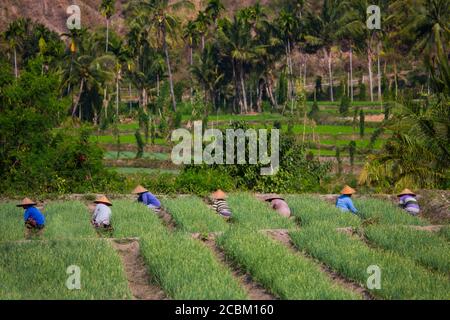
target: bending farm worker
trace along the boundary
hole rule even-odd
[[[414,216],[418,215],[420,211],[420,206],[419,208],[418,202],[416,198],[416,194],[410,190],[406,188],[399,194],[397,196],[399,200],[399,206],[410,214]]]
[[[341,195],[337,198],[336,203],[336,207],[340,209],[343,212],[351,212],[355,215],[358,211],[353,204],[351,197],[352,195],[353,194],[357,191],[347,185],[341,190]]]
[[[38,208],[35,207],[36,203],[28,198],[24,198],[21,203],[16,206],[21,207],[25,210],[24,213],[24,221],[26,229],[26,233],[25,234],[26,238],[30,237],[33,231],[37,231],[38,235],[41,234],[45,226],[45,219],[44,215],[40,212]]]
[[[92,224],[97,228],[101,228],[110,229],[111,227],[111,217],[112,213],[110,208],[112,204],[106,196],[102,196],[93,202],[96,204],[92,219]]]
[[[226,199],[227,196],[226,193],[219,189],[211,194],[210,198],[212,203],[212,206],[217,213],[226,218],[230,218],[232,214],[231,210],[230,209],[227,204]]]
[[[290,218],[289,217],[291,216],[291,212],[289,207],[285,200],[280,196],[276,194],[268,194],[268,195],[261,196],[263,200],[270,203],[271,207],[279,214],[284,217]]]
[[[150,192],[145,188],[143,186],[139,185],[133,190],[133,194],[137,194],[139,195],[137,201],[144,204],[148,207],[156,212],[159,212],[161,208],[161,204],[157,197]]]

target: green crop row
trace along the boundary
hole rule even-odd
[[[12,241],[19,240],[24,238],[24,234],[23,209],[17,207],[12,203],[2,203],[0,206],[0,221],[1,219],[0,228],[0,242],[5,241]]]
[[[167,231],[163,233],[154,233],[142,238],[140,242],[141,253],[150,271],[156,278],[163,289],[172,299],[193,300],[216,300],[239,299],[247,299],[246,295],[243,289],[228,269],[217,261],[210,250],[199,241],[192,239],[189,235],[182,233],[169,234]]]
[[[381,224],[386,224],[393,225],[391,224],[414,225],[423,225],[428,224],[424,220],[410,215],[405,211],[396,206],[392,203],[388,201],[377,199],[372,199],[355,199],[354,203],[359,212],[358,213],[359,216],[364,219],[372,219]]]
[[[193,196],[187,196],[185,197],[179,197],[175,199],[169,198],[162,199],[163,207],[168,210],[178,226],[184,231],[193,233],[194,232],[198,232],[202,233],[209,232],[216,232],[228,230],[228,225],[221,216],[207,206],[200,198]]]
[[[51,203],[45,208],[46,226],[43,236],[47,239],[64,239],[77,238],[96,237],[96,233],[90,223],[91,217],[86,206],[82,203],[78,201],[70,201],[66,202],[57,202]]]
[[[427,267],[446,273],[450,272],[450,244],[439,236],[427,231],[419,230],[415,230],[409,227],[401,226],[382,226],[374,225],[365,228],[365,234],[369,241],[373,242],[378,246],[398,253],[401,255],[409,257]]]
[[[381,289],[370,288],[371,293],[376,296],[387,299],[449,299],[450,283],[448,277],[430,272],[410,259],[402,257],[394,253],[368,247],[365,243],[360,240],[321,225],[317,224],[313,226],[306,227],[299,231],[290,232],[291,238],[295,245],[328,265],[332,268],[346,277],[368,287],[367,283],[369,278],[368,267],[377,266],[381,272]]]
[[[261,233],[242,229],[244,228],[234,228],[218,238],[218,245],[223,248],[227,257],[235,262],[248,273],[258,282],[262,284],[274,294],[283,299],[359,299],[358,295],[338,286],[327,277],[313,261],[291,252],[284,245],[277,243]]]
[[[103,240],[83,240],[35,241],[19,243],[0,243],[0,300],[5,299],[123,299],[131,298],[126,277],[119,258],[110,244]],[[70,290],[65,284],[74,271],[67,268],[71,266],[79,266],[81,288]],[[76,282],[69,281],[69,283],[76,284]]]
[[[257,199],[249,194],[241,193],[239,194],[231,194],[228,198],[228,203],[233,214],[232,217],[232,221],[238,225],[245,226],[254,230],[267,229],[281,229],[294,228],[296,223],[292,220],[279,215],[265,203]]]
[[[139,237],[152,233],[161,233],[166,231],[164,226],[154,211],[142,204],[137,202],[133,202],[126,200],[118,200],[113,202],[112,213],[112,224],[114,228],[114,235],[116,238]]]
[[[357,216],[348,212],[342,212],[331,204],[312,195],[289,195],[285,197],[291,209],[291,213],[300,220],[300,222],[304,227],[319,222],[325,222],[331,226],[336,227],[358,227],[361,223],[361,219]]]
[[[450,241],[450,226],[448,225],[446,226],[445,226],[439,231],[439,235],[443,237],[449,241]]]

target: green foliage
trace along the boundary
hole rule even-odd
[[[320,110],[317,101],[315,100],[312,105],[311,108],[311,109],[308,114],[308,118],[313,120],[317,122],[318,122],[320,114]]]
[[[158,282],[167,294],[173,299],[190,300],[238,300],[247,298],[243,289],[228,269],[217,261],[210,249],[197,240],[192,239],[190,235],[180,233],[170,234],[166,232],[150,232],[149,235],[140,239],[140,247],[144,260],[150,271],[156,278]]]
[[[126,277],[120,259],[107,241],[90,239],[86,240],[35,241],[23,243],[0,243],[0,283],[0,299],[12,299],[16,300],[31,299],[87,299],[91,300],[104,299],[131,299],[131,295]],[[72,265],[77,265],[81,270],[81,290],[68,290],[66,283],[68,276],[66,269]]]
[[[354,162],[356,153],[356,142],[353,140],[349,142],[349,147],[348,147],[350,159],[350,163],[353,171]]]
[[[367,89],[365,84],[361,81],[359,83],[359,91],[358,100],[361,101],[366,101],[367,99]]]
[[[136,159],[138,159],[142,158],[144,151],[145,144],[143,140],[139,129],[137,129],[135,133],[135,136],[137,147]]]
[[[295,223],[291,220],[281,216],[274,210],[268,206],[268,204],[261,201],[249,194],[243,193],[237,194],[230,194],[227,201],[232,212],[232,221],[240,226],[244,226],[252,230],[271,229],[280,229],[295,228]]]
[[[277,243],[266,236],[257,232],[250,232],[242,228],[236,228],[219,237],[219,244],[224,250],[227,256],[238,264],[256,280],[282,299],[298,300],[299,299],[359,299],[357,295],[337,285],[321,271],[319,266],[315,263],[299,254],[294,254],[281,244]]]
[[[296,231],[290,232],[291,239],[297,247],[307,252],[347,278],[354,280],[366,286],[368,275],[366,271],[369,266],[377,265],[382,272],[381,281],[381,289],[369,289],[373,295],[386,299],[448,299],[448,293],[450,289],[450,283],[447,277],[439,274],[431,273],[411,260],[392,253],[368,247],[365,243],[360,240],[339,232],[330,228],[325,228],[319,224]]]
[[[200,166],[194,166],[187,166],[176,178],[176,189],[180,193],[191,193],[204,196],[214,190],[221,189],[226,191],[235,189],[236,184],[232,177],[225,171],[220,168],[212,168],[206,165]]]
[[[339,177],[342,173],[342,160],[340,154],[340,148],[339,146],[335,146],[335,156],[337,163],[337,171]]]
[[[365,116],[364,111],[365,110],[361,109],[359,115],[359,133],[361,138],[363,138],[365,134]]]
[[[351,102],[349,97],[348,96],[344,94],[345,95],[342,95],[339,108],[339,113],[343,116],[347,116],[349,111]]]
[[[162,199],[162,205],[171,215],[174,219],[177,225],[181,230],[192,233],[196,232],[205,233],[224,231],[228,229],[227,222],[214,211],[210,208],[200,199],[193,196],[185,196],[173,199],[171,198],[166,198]]]
[[[369,241],[373,242],[378,246],[392,251],[398,253],[403,256],[409,257],[423,265],[441,272],[445,275],[450,269],[450,244],[431,232],[422,230],[415,230],[410,227],[404,226],[397,226],[370,226],[365,229],[365,234]]]

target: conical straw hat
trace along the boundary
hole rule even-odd
[[[346,195],[350,195],[356,193],[356,190],[347,185],[341,190],[341,194]]]
[[[409,195],[417,195],[409,189],[407,188],[405,188],[402,192],[398,194],[398,196]]]
[[[214,199],[225,199],[227,197],[226,194],[226,193],[219,189],[220,190],[218,190],[211,194],[211,197]]]
[[[28,198],[24,198],[20,204],[17,204],[17,207],[21,207],[29,205],[36,205],[37,203]]]
[[[145,192],[149,191],[148,190],[142,186],[140,185],[138,185],[133,191],[132,193],[135,194],[139,194]]]
[[[101,203],[105,204],[109,206],[112,206],[112,204],[106,196],[102,196],[98,198],[93,202],[96,203]]]

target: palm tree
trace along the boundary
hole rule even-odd
[[[170,60],[168,40],[169,36],[176,38],[177,34],[177,30],[180,24],[178,19],[175,15],[171,14],[178,9],[183,8],[193,9],[193,4],[187,0],[182,0],[174,2],[167,0],[134,0],[129,3],[129,7],[133,12],[134,17],[140,17],[145,21],[149,27],[157,32],[158,38],[162,44],[162,49],[164,53],[166,62],[166,66],[169,78],[169,83],[173,109],[176,113],[177,105],[175,95],[172,70]]]
[[[13,51],[14,59],[14,69],[15,77],[18,78],[18,74],[17,53],[17,49],[21,44],[21,39],[25,33],[25,26],[24,19],[18,19],[13,21],[8,25],[7,29],[4,33],[4,37],[9,43],[9,44]]]
[[[195,21],[196,28],[201,38],[201,50],[203,51],[205,47],[205,39],[208,28],[210,24],[210,19],[208,15],[203,11],[199,11],[197,17]]]
[[[198,32],[196,23],[193,21],[188,21],[183,30],[183,38],[187,44],[188,45],[189,53],[189,63],[191,69],[193,65],[193,49],[198,40],[199,34]],[[192,103],[193,93],[193,87],[191,83],[190,94],[191,101]]]
[[[108,52],[109,38],[109,24],[111,16],[114,14],[115,10],[115,0],[102,0],[100,7],[100,10],[102,14],[106,19],[106,48],[105,52]]]
[[[217,22],[220,16],[222,11],[226,9],[225,8],[223,4],[220,0],[208,0],[207,4],[206,5],[205,12],[211,21],[214,21],[214,23],[217,27]]]

